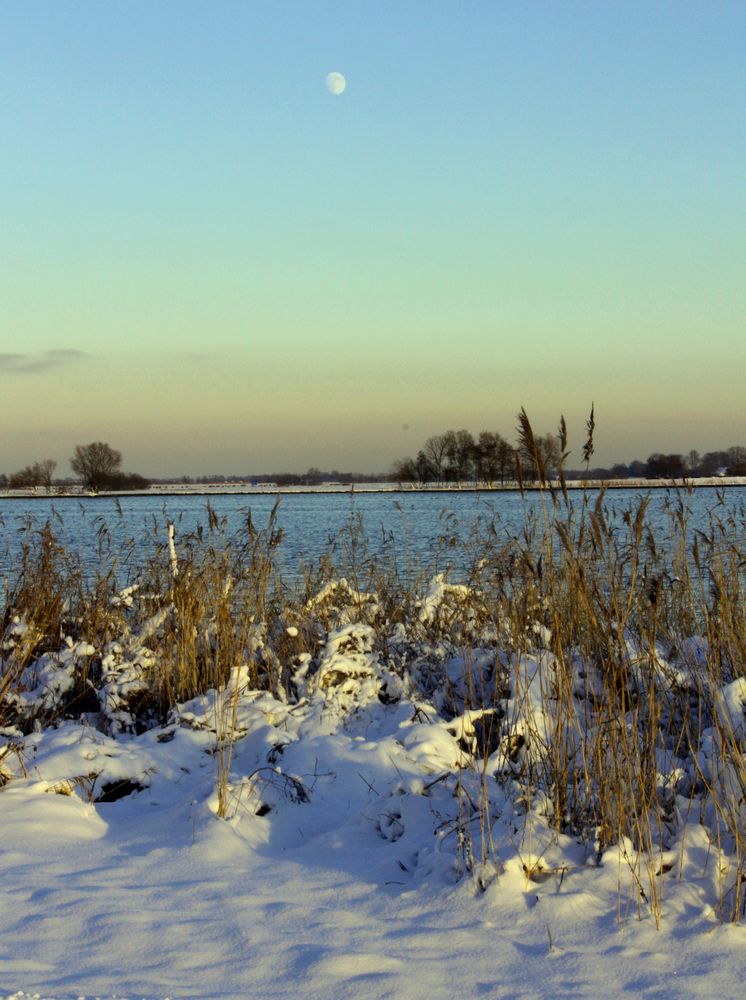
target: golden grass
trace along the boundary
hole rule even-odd
[[[19,712],[15,699],[28,665],[70,639],[89,642],[97,653],[85,660],[71,690],[40,723],[97,710],[103,653],[115,642],[126,650],[145,649],[145,690],[132,708],[139,728],[165,720],[173,705],[213,689],[226,692],[235,667],[247,666],[250,685],[293,700],[292,673],[300,656],[314,657],[327,632],[342,621],[362,620],[376,629],[381,659],[455,716],[471,709],[482,713],[471,756],[476,784],[458,778],[463,797],[462,856],[467,869],[494,864],[489,784],[493,772],[514,786],[516,801],[546,801],[551,829],[582,839],[600,857],[609,846],[621,844],[638,897],[660,920],[662,853],[696,804],[716,842],[726,842],[738,868],[732,895],[723,901],[723,915],[738,920],[744,911],[746,766],[743,732],[721,704],[723,687],[746,673],[744,513],[728,514],[724,505],[714,508],[706,528],[689,526],[685,492],[668,500],[668,528],[662,537],[650,528],[648,496],[615,511],[603,493],[570,500],[559,474],[557,489],[547,481],[539,451],[532,456],[546,495],[540,510],[513,539],[501,536],[494,525],[481,525],[464,541],[445,523],[438,550],[426,566],[402,557],[392,537],[372,550],[360,520],[354,517],[329,554],[292,586],[278,576],[275,559],[282,539],[275,507],[266,530],[258,531],[250,520],[232,537],[210,507],[205,530],[154,545],[151,560],[137,571],[131,600],[121,598],[121,570],[130,566],[129,554],[109,555],[98,575],[90,579],[58,543],[50,524],[28,540],[3,607],[0,724],[27,729],[36,720]],[[216,721],[219,795],[223,810],[233,748],[237,687]],[[419,614],[430,573],[457,561],[466,587],[450,592],[432,619]],[[531,673],[540,662],[542,723],[524,719],[519,739],[514,728],[533,693]],[[448,654],[463,657],[464,690],[453,692],[440,669]],[[688,773],[663,781],[661,759],[686,762]],[[492,671],[473,667],[473,651],[488,646],[494,651]],[[529,455],[534,440],[529,419],[522,410],[519,431]],[[703,731],[712,733],[712,753],[707,764],[701,748]],[[591,414],[584,454],[592,455],[594,422]],[[562,420],[559,432],[566,455],[566,432]]]

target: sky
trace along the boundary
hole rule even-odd
[[[497,430],[512,441],[521,405],[542,434],[566,416],[578,467],[585,417],[595,403],[597,463],[645,459],[653,451],[714,450],[746,442],[746,5],[742,2],[516,2],[193,0],[3,0],[0,20],[0,472],[51,456],[64,476],[75,445],[103,439],[124,453],[124,467],[148,475],[301,471],[310,468],[379,472],[446,429]],[[333,70],[346,78],[345,92],[332,95],[324,84]]]

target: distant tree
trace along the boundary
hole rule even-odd
[[[630,474],[629,466],[622,463],[614,464],[609,471],[610,478],[615,479],[621,479],[628,478]]]
[[[73,471],[82,481],[86,488],[96,491],[111,488],[112,482],[119,473],[122,460],[122,454],[103,442],[94,442],[87,445],[76,446],[74,455],[70,460],[70,464]]]
[[[730,474],[739,476],[746,475],[746,447],[738,446],[731,446],[728,450],[728,470]]]
[[[444,443],[444,456],[442,472],[442,478],[446,481],[457,481],[459,477],[456,437],[456,433],[452,430],[448,430],[441,436]]]
[[[110,477],[109,481],[105,488],[117,490],[145,490],[149,488],[151,484],[150,480],[137,473],[129,472],[120,472],[114,474]]]
[[[667,474],[670,478],[683,478],[686,474],[686,464],[683,455],[675,453],[666,456]]]
[[[506,439],[498,435],[499,439],[497,446],[497,454],[500,480],[501,484],[513,477],[515,470],[515,450]]]
[[[497,480],[503,483],[512,473],[514,466],[514,449],[498,432],[482,431],[475,445],[474,458],[474,474],[478,480],[491,484]]]
[[[392,482],[397,482],[401,483],[408,482],[415,482],[419,479],[417,464],[412,458],[408,457],[393,462],[389,477]]]
[[[719,470],[728,467],[729,456],[727,451],[712,451],[704,454],[701,459],[699,467],[700,474],[704,476],[710,476],[716,474]]]
[[[649,478],[683,478],[686,473],[686,468],[684,457],[680,454],[671,454],[653,453],[648,459],[645,468],[645,475]]]
[[[0,488],[6,488],[8,485],[8,477],[3,473],[4,474],[0,474]]]
[[[13,488],[26,488],[44,486],[48,492],[51,490],[52,482],[57,463],[52,459],[45,459],[27,467],[11,475],[9,485]]]
[[[463,429],[458,431],[447,431],[443,438],[445,442],[445,478],[459,482],[472,480],[474,472],[474,462],[476,450],[476,446],[473,436],[468,430]]]
[[[436,479],[437,475],[432,464],[422,448],[418,453],[415,462],[417,469],[417,475],[419,480],[422,484],[430,482]]]
[[[326,477],[322,471],[315,467],[310,467],[303,478],[304,483],[310,485],[317,485],[324,481]]]
[[[476,443],[474,464],[476,477],[478,481],[490,484],[496,480],[499,474],[498,451],[498,434],[488,431],[482,431]]]
[[[51,491],[54,473],[56,469],[57,463],[54,459],[46,459],[42,461],[35,463],[33,467],[39,479],[39,484],[44,486],[48,492]]]
[[[559,439],[556,435],[548,433],[535,439],[541,452],[546,475],[556,475],[559,469],[561,458],[561,451]]]
[[[449,440],[448,434],[442,435],[435,435],[428,438],[423,447],[422,452],[431,473],[428,479],[442,482],[444,478],[444,474],[447,463]]]
[[[9,484],[11,489],[28,488],[33,487],[37,485],[34,476],[33,468],[28,466],[23,469],[10,474]]]
[[[665,456],[661,453],[652,453],[648,458],[645,467],[645,475],[649,478],[661,478],[665,476]]]

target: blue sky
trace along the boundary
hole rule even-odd
[[[6,153],[1,162],[0,393],[5,402],[0,467],[6,472],[48,455],[64,466],[76,443],[104,439],[124,452],[126,466],[148,473],[334,468],[379,471],[445,428],[497,429],[511,438],[517,410],[524,404],[540,431],[553,428],[563,411],[579,436],[592,399],[597,407],[599,462],[644,457],[652,450],[706,450],[746,440],[745,365],[746,267],[746,5],[739,3],[399,3],[41,2],[8,0],[0,8],[0,120]],[[335,97],[323,85],[329,70],[345,73],[347,90]]]

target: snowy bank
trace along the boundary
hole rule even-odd
[[[272,530],[243,552],[247,574],[219,552],[199,561],[173,549],[153,577],[114,591],[99,588],[77,603],[56,572],[51,540],[9,599],[3,624],[0,692],[1,928],[0,990],[13,997],[405,997],[740,996],[746,965],[744,856],[746,716],[741,578],[709,561],[710,589],[700,616],[683,617],[680,586],[650,588],[653,564],[623,563],[626,571],[593,577],[592,546],[602,545],[604,527],[597,512],[591,550],[543,564],[529,550],[512,548],[480,581],[457,585],[441,574],[414,591],[371,576],[365,589],[335,575],[303,595],[273,599],[268,586]]]

